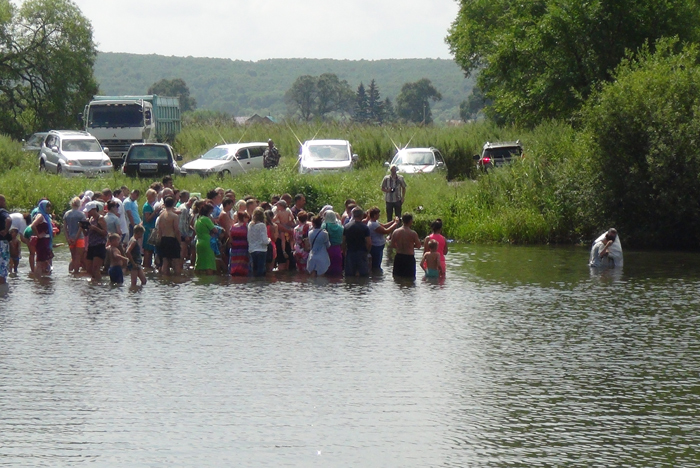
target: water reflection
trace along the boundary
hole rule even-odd
[[[0,461],[12,465],[70,465],[88,461],[103,466],[416,466],[694,466],[698,432],[700,341],[698,322],[700,255],[626,252],[625,270],[592,273],[587,266],[587,248],[451,246],[445,280],[394,281],[385,263],[386,275],[345,280],[288,274],[263,280],[194,276],[175,281],[150,274],[145,288],[114,287],[60,274],[39,282],[24,275],[9,279],[8,294],[0,299]],[[58,251],[56,271],[65,271],[65,254]]]

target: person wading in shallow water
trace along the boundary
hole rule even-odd
[[[421,248],[421,243],[418,234],[411,229],[413,221],[413,217],[411,213],[405,213],[402,217],[403,226],[395,230],[392,236],[391,243],[391,247],[397,250],[394,258],[393,273],[393,277],[402,277],[415,279],[416,275],[416,270],[415,249]]]
[[[6,208],[6,200],[4,196],[0,194],[0,285],[4,285],[6,282],[6,278],[9,272],[10,253],[9,250],[9,242],[11,238],[9,231],[12,223],[9,213]]]

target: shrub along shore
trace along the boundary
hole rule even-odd
[[[384,212],[383,194],[378,187],[387,170],[382,163],[391,159],[395,151],[392,141],[401,146],[435,146],[444,154],[449,170],[448,177],[429,174],[406,176],[408,188],[404,211],[414,212],[418,231],[425,235],[429,222],[442,217],[446,236],[461,242],[533,244],[589,242],[597,227],[585,218],[579,191],[583,181],[571,163],[577,158],[567,158],[575,146],[575,134],[566,125],[550,124],[525,132],[499,128],[484,122],[455,128],[386,127],[331,124],[287,126],[283,124],[245,128],[192,127],[184,129],[175,143],[175,149],[188,161],[197,157],[214,145],[223,142],[274,140],[282,155],[280,167],[273,170],[251,171],[246,174],[224,178],[176,177],[175,184],[178,188],[203,193],[217,186],[233,189],[239,198],[249,194],[263,200],[280,193],[305,193],[309,210],[316,211],[326,204],[331,204],[340,212],[346,198],[354,198],[365,210],[376,205]],[[39,172],[36,156],[21,152],[19,143],[0,136],[0,192],[7,197],[9,208],[26,210],[34,206],[42,196],[52,201],[59,216],[66,209],[70,198],[88,189],[95,191],[107,187],[114,188],[124,185],[144,191],[153,180],[129,178],[119,173],[96,179],[75,178],[71,179]],[[309,175],[298,174],[295,165],[299,146],[295,134],[301,141],[315,137],[349,139],[360,159],[359,169],[352,172]],[[475,173],[472,155],[479,153],[483,142],[521,139],[525,148],[524,160],[484,175]]]

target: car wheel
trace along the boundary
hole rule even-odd
[[[229,177],[231,174],[229,170],[225,169],[219,173],[219,177],[222,178]]]
[[[40,159],[39,164],[39,168],[40,172],[46,172],[46,167],[44,159]]]
[[[56,168],[56,173],[57,175],[61,175],[62,173],[62,167],[59,163]]]

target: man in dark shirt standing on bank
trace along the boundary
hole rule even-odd
[[[268,168],[267,169],[275,167],[279,164],[280,155],[278,149],[274,145],[273,140],[269,139],[268,142],[268,147],[263,154],[263,162],[264,168]]]
[[[353,220],[345,226],[343,233],[342,249],[346,256],[345,261],[345,276],[350,277],[358,275],[363,276],[369,276],[368,254],[371,247],[371,242],[370,231],[367,225],[362,222],[364,215],[363,209],[356,207],[352,211]]]

